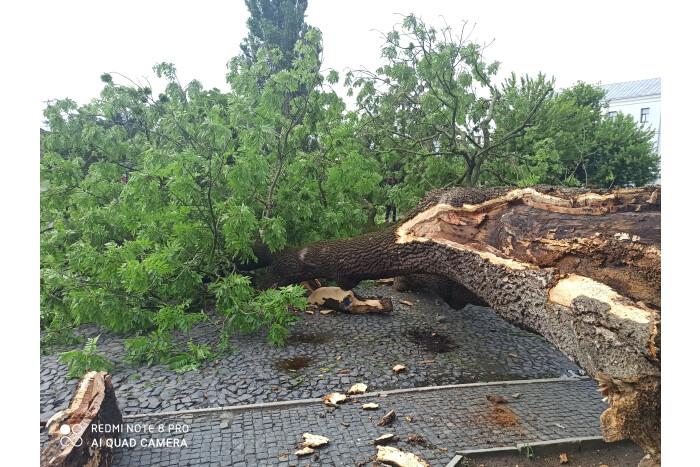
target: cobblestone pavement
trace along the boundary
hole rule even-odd
[[[292,334],[285,347],[272,347],[267,344],[264,329],[249,335],[236,335],[230,341],[239,352],[223,356],[218,365],[209,362],[199,371],[177,374],[164,365],[132,366],[123,362],[124,339],[133,336],[112,334],[94,325],[80,326],[79,333],[87,337],[101,336],[98,342],[99,352],[114,363],[113,382],[123,414],[147,413],[267,402],[317,398],[360,381],[375,391],[478,382],[574,376],[583,374],[582,370],[544,339],[508,324],[488,308],[468,306],[461,310],[453,310],[430,293],[416,292],[399,293],[386,286],[356,289],[360,294],[393,298],[394,310],[391,314],[348,315],[334,312],[327,315],[302,313],[303,319],[292,327]],[[66,380],[66,366],[57,362],[57,354],[41,356],[40,416],[43,421],[68,404],[73,394],[77,380]],[[198,325],[189,336],[198,344],[206,342],[213,346],[218,342],[218,335],[210,325]],[[441,353],[415,340],[418,335],[431,336],[434,332],[444,343],[454,343],[453,349]],[[399,362],[407,369],[397,374],[391,370]],[[435,360],[434,364],[420,364],[426,360]],[[402,304],[401,300],[413,302],[413,306]],[[297,365],[296,371],[285,367]]]
[[[115,448],[114,466],[184,466],[189,465],[228,466],[354,466],[377,453],[370,440],[387,433],[394,433],[400,440],[392,446],[412,452],[425,460],[433,467],[447,464],[458,450],[513,445],[517,443],[576,437],[601,436],[598,417],[607,406],[600,399],[595,380],[571,378],[533,382],[494,383],[420,391],[408,390],[381,397],[376,393],[358,397],[354,404],[351,400],[335,409],[324,406],[320,400],[300,401],[298,406],[245,408],[207,412],[127,417],[123,429],[152,426],[156,434],[123,433],[121,439],[134,445]],[[330,438],[330,444],[317,448],[314,454],[301,457],[295,455],[305,431]],[[377,427],[377,421],[390,410],[395,410],[396,418],[390,427]],[[505,397],[509,403],[495,405],[486,398],[493,395]],[[361,410],[361,403],[376,402],[381,406],[375,411]],[[421,435],[423,443],[406,442],[410,435]],[[158,440],[170,439],[170,447],[158,447]],[[163,433],[157,432],[162,423]]]

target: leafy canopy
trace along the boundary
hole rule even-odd
[[[206,90],[197,80],[181,85],[174,64],[160,63],[153,68],[164,91],[156,96],[150,83],[136,82],[117,73],[103,73],[101,95],[82,107],[69,99],[54,101],[44,110],[50,131],[41,137],[41,321],[45,344],[69,341],[74,326],[94,322],[113,331],[138,333],[126,345],[130,362],[163,363],[180,372],[198,368],[202,361],[229,349],[232,333],[266,329],[269,343],[281,346],[306,303],[299,286],[259,291],[256,276],[241,270],[263,248],[273,251],[322,239],[354,236],[374,227],[378,205],[393,204],[405,212],[430,189],[457,184],[472,186],[542,183],[621,185],[649,183],[659,172],[649,135],[626,116],[603,119],[604,96],[599,89],[583,83],[555,95],[551,79],[512,76],[499,85],[496,80],[499,63],[484,60],[484,46],[471,41],[464,28],[457,34],[448,27],[436,30],[409,14],[399,29],[388,32],[382,54],[386,62],[377,72],[350,72],[346,78],[349,93],[356,94],[357,110],[349,111],[329,85],[339,80],[337,71],[321,72],[322,33],[303,22],[306,1],[248,1],[250,34],[239,56],[229,61],[228,91]],[[221,340],[216,349],[179,338],[201,321],[217,329]],[[89,347],[66,358],[84,367],[104,364]]]

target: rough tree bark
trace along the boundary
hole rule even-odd
[[[99,430],[100,427],[118,425],[122,423],[122,417],[111,381],[111,376],[104,372],[89,371],[81,378],[69,408],[54,415],[47,423],[48,434],[51,439],[41,453],[41,467],[64,467],[75,466],[108,467],[112,464],[113,454],[112,445],[107,442],[108,438],[114,438],[116,434]]]
[[[443,285],[436,290],[451,290],[448,284],[457,284],[492,307],[504,320],[544,336],[599,382],[610,406],[600,418],[605,440],[634,439],[649,455],[652,464],[660,462],[660,186],[607,191],[538,186],[529,188],[455,189],[430,191],[399,225],[351,239],[321,241],[271,255],[260,255],[260,266],[268,264],[268,284],[284,285],[314,278],[331,278],[347,291],[363,280],[418,274],[436,276]],[[463,303],[457,297],[447,303]]]

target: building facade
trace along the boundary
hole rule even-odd
[[[660,132],[661,128],[661,77],[643,80],[608,84],[599,86],[606,91],[606,99],[609,100],[608,116],[613,117],[618,113],[630,114],[640,125],[654,130],[654,140],[657,154],[661,156],[660,148],[661,144]],[[657,185],[661,180],[657,180]]]

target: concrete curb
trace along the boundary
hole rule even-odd
[[[534,455],[539,457],[554,456],[558,455],[562,453],[573,454],[620,445],[635,444],[630,440],[625,440],[614,442],[605,442],[602,437],[585,437],[565,438],[529,443],[519,443],[514,447],[500,447],[489,449],[482,449],[457,451],[455,456],[449,465],[454,466],[458,465],[462,458],[466,458],[474,460],[483,459],[504,454],[509,455],[515,455],[524,459],[527,458],[527,450],[528,444]]]
[[[322,403],[323,398],[313,398],[288,401],[282,401],[241,405],[215,407],[177,411],[123,415],[122,419],[136,419],[180,416],[190,414],[204,414],[222,412],[238,412],[283,409],[307,406]],[[567,382],[577,382],[589,380],[588,376],[573,376],[575,377],[554,378],[525,380],[518,380],[472,383],[453,385],[421,387],[417,388],[399,389],[375,392],[352,396],[355,399],[362,399],[378,397],[382,395],[389,395],[424,392],[477,387],[509,385]]]

